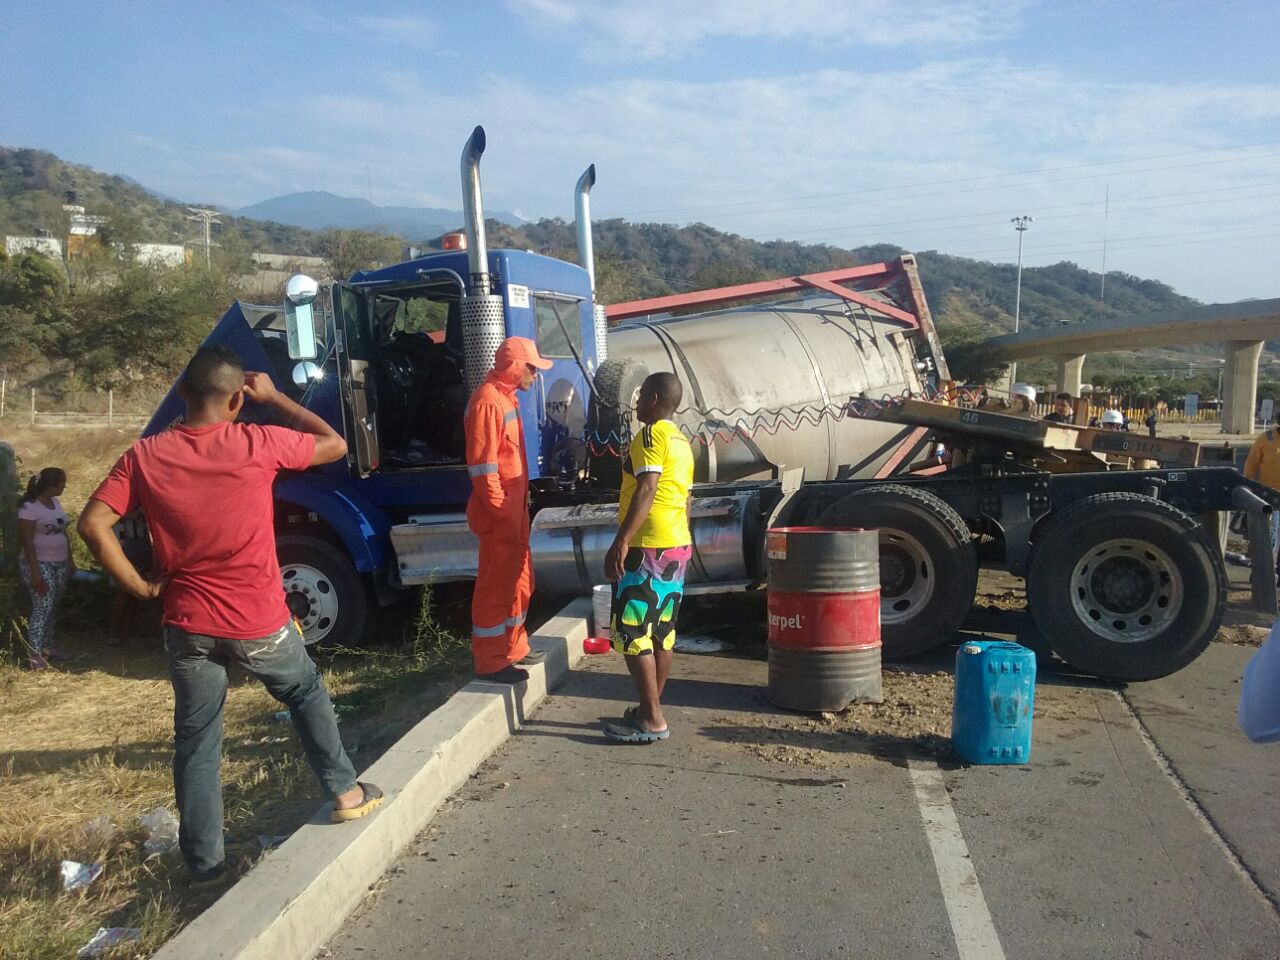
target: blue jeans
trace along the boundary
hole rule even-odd
[[[223,863],[223,812],[220,773],[223,709],[228,688],[227,665],[235,663],[264,683],[270,694],[287,707],[309,761],[330,799],[356,786],[356,772],[342,744],[333,707],[324,683],[292,622],[271,636],[253,640],[235,640],[189,633],[173,626],[165,626],[165,640],[171,681],[175,692],[175,754],[173,764],[176,797],[180,818],[179,845],[188,867],[198,875]]]

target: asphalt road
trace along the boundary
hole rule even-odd
[[[1280,749],[1251,746],[1234,730],[1234,696],[1249,648],[1215,645],[1195,665],[1167,680],[1115,689],[1053,677],[1040,678],[1032,762],[1024,767],[965,766],[904,739],[900,749],[868,751],[849,741],[811,736],[763,698],[766,663],[750,658],[679,655],[666,697],[673,738],[651,746],[609,745],[597,731],[630,702],[630,687],[617,656],[592,657],[439,815],[321,956],[355,960],[386,958],[602,957],[671,958],[767,957],[952,958],[1126,958],[1275,960],[1280,954]],[[779,738],[823,749],[814,763],[779,759]]]

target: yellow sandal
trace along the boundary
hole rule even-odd
[[[357,785],[361,787],[363,792],[363,802],[359,805],[351,808],[339,809],[335,807],[331,813],[331,822],[340,823],[362,818],[368,815],[382,805],[384,798],[382,791],[376,786],[368,783],[358,782]]]

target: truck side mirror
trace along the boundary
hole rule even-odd
[[[319,287],[317,281],[308,276],[299,274],[291,277],[285,286],[285,306],[288,356],[294,360],[313,360],[317,355],[315,324],[312,304],[318,295]]]
[[[311,361],[301,361],[294,366],[291,374],[294,384],[300,388],[306,388],[313,380],[320,380],[324,378],[324,369]]]

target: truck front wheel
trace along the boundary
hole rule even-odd
[[[1076,503],[1052,520],[1036,544],[1027,579],[1028,607],[1052,650],[1076,669],[1104,678],[1123,681],[1152,680],[1172,673],[1193,661],[1215,636],[1222,614],[1227,579],[1221,560],[1196,519],[1166,503],[1136,494],[1114,493],[1093,496]]]
[[[930,492],[899,485],[875,485],[850,494],[825,510],[816,521],[825,526],[874,528],[879,530],[882,655],[886,658],[907,657],[928,651],[948,640],[966,617],[975,596],[978,566],[968,527],[952,507]]]
[[[304,642],[315,649],[364,645],[370,622],[369,603],[364,584],[348,559],[341,551],[326,541],[303,535],[288,535],[277,538],[277,551],[287,603],[291,613],[302,625]]]

